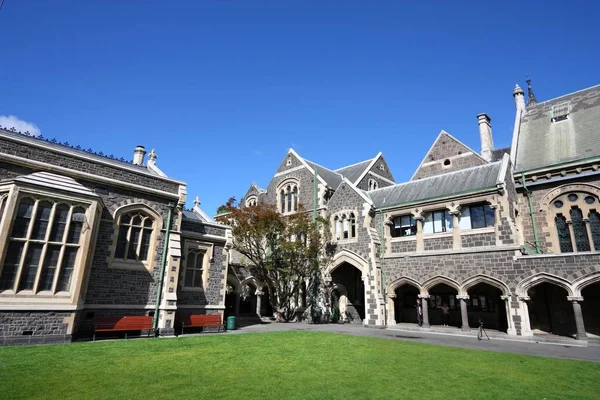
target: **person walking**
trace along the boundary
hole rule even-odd
[[[445,303],[444,303],[441,308],[442,314],[442,326],[448,326],[449,312],[449,306]]]
[[[417,319],[417,323],[419,327],[422,327],[423,320],[423,316],[421,303],[419,298],[417,298],[415,308],[416,306]]]

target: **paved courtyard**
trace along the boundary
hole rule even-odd
[[[365,336],[396,340],[411,341],[415,342],[482,350],[520,354],[535,355],[549,357],[600,362],[600,345],[594,342],[587,343],[579,343],[575,340],[563,339],[561,343],[541,342],[537,339],[527,340],[521,337],[513,338],[507,337],[496,337],[492,334],[490,340],[477,340],[477,331],[466,334],[449,334],[434,332],[425,332],[421,330],[410,331],[402,329],[389,328],[385,329],[367,328],[357,324],[324,324],[316,325],[301,323],[265,323],[245,326],[227,334],[258,333],[280,331],[322,331],[361,336]]]

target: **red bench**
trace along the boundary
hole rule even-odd
[[[93,340],[95,340],[96,332],[125,332],[125,337],[127,340],[127,332],[132,331],[139,331],[148,330],[148,337],[153,329],[152,325],[153,321],[153,316],[110,316],[108,317],[95,317],[93,321],[94,329]]]
[[[217,327],[219,332],[224,325],[221,319],[221,315],[217,314],[202,314],[200,315],[190,315],[182,318],[182,328],[181,335],[183,335],[185,327],[191,328],[192,327],[196,328],[213,327]]]

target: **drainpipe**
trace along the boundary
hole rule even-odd
[[[386,289],[385,281],[386,281],[384,269],[385,236],[385,232],[383,214],[381,209],[380,211],[380,217],[381,221],[380,232],[380,259],[382,279],[381,280],[381,288],[384,304],[384,325],[387,324],[387,301],[386,292],[385,287]]]
[[[171,229],[171,223],[174,204],[169,202],[168,208],[169,207],[168,211],[167,224],[164,241],[162,258],[161,263],[161,268],[158,285],[157,292],[157,297],[154,316],[153,322],[153,326],[156,337],[158,332],[159,308],[161,301],[162,290],[167,261],[167,256],[168,250],[169,240]]]
[[[314,183],[313,192],[314,190],[313,197],[313,213],[312,218],[313,222],[315,222],[317,217],[318,197],[318,181],[317,183],[318,177],[318,169],[315,165],[314,174]]]
[[[535,215],[531,193],[531,191],[527,188],[524,174],[521,174],[522,182],[528,201],[529,208],[531,221],[532,223],[534,238],[535,250],[535,254],[541,254],[540,244],[536,224],[535,219]]]

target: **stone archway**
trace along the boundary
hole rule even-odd
[[[597,311],[600,310],[600,271],[598,271],[583,277],[574,282],[574,293],[576,299],[582,299],[581,306],[582,316],[585,326],[585,331],[589,334],[596,336],[600,336],[600,313]]]
[[[470,328],[478,328],[480,320],[486,328],[502,331],[512,335],[516,335],[516,330],[510,317],[510,306],[511,292],[507,285],[495,278],[484,275],[476,275],[466,280],[461,287],[460,294],[468,296],[467,303],[468,318]]]
[[[406,277],[400,277],[387,286],[386,292],[388,295],[387,309],[388,319],[388,325],[400,323],[410,323],[417,324],[416,305],[417,301],[422,290],[420,284],[414,279]]]
[[[527,292],[529,301],[527,302],[529,314],[530,328],[533,333],[540,335],[549,334],[563,336],[573,336],[576,332],[573,310],[572,306],[568,301],[569,294],[566,288],[553,282],[542,281],[534,285],[530,286]]]
[[[334,287],[344,287],[347,295],[346,316],[348,322],[353,322],[358,323],[364,321],[366,313],[365,290],[361,271],[356,267],[350,263],[344,262],[336,267],[331,273],[331,277]]]

